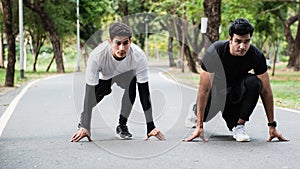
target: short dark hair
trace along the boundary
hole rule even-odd
[[[241,35],[245,35],[249,33],[250,33],[251,38],[254,30],[254,27],[252,25],[247,19],[243,18],[239,18],[237,19],[233,22],[229,28],[229,33],[230,37],[233,37],[234,34]]]
[[[109,34],[111,41],[116,36],[126,36],[130,38],[131,38],[132,34],[132,32],[129,27],[129,26],[123,23],[119,22],[114,22],[116,23],[111,24],[109,30]]]

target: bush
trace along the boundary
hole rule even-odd
[[[289,56],[285,56],[283,54],[280,58],[279,56],[279,61],[282,62],[288,62],[289,58]]]

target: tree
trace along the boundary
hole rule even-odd
[[[87,41],[91,36],[92,35],[103,26],[106,22],[114,19],[114,12],[110,6],[112,2],[111,2],[107,0],[96,1],[84,0],[80,0],[80,21],[80,37],[82,40]],[[99,42],[100,41],[96,42],[98,44]]]
[[[295,71],[299,71],[300,69],[300,1],[297,2],[298,7],[298,11],[295,15],[291,16],[286,19],[284,15],[285,14],[288,12],[286,10],[284,14],[282,10],[279,9],[272,12],[282,21],[284,28],[284,33],[286,40],[288,44],[288,51],[289,59],[287,67],[289,68],[293,68]],[[291,28],[292,25],[296,23],[297,21],[298,23],[298,27],[297,25],[296,34],[294,38]],[[283,2],[276,2],[283,5],[288,5],[285,3],[283,4]]]
[[[178,36],[177,26],[175,26],[176,24],[176,15],[177,7],[180,5],[178,4],[180,3],[169,0],[164,0],[166,1],[160,1],[162,2],[156,1],[157,2],[152,4],[152,11],[156,13],[163,13],[166,11],[169,16],[159,16],[157,17],[162,17],[159,21],[159,25],[161,26],[161,30],[158,31],[167,31],[168,33],[168,44],[167,51],[169,59],[169,66],[171,67],[176,66],[174,55],[174,50],[173,52],[174,47],[173,42],[174,42],[174,38],[177,38]]]
[[[33,55],[34,59],[33,68],[32,67],[33,72],[36,72],[37,70],[36,66],[37,68],[38,57],[40,53],[40,50],[43,45],[45,40],[46,40],[46,34],[42,31],[41,33],[41,29],[37,29],[35,30],[31,28],[31,29],[28,30],[30,36],[27,38],[31,39],[29,41],[29,43],[31,47],[31,51]],[[37,20],[34,21],[38,22]],[[34,26],[38,26],[38,23],[37,25]]]
[[[283,50],[287,50],[287,54],[289,58],[287,67],[296,70],[300,71],[300,48],[300,29],[299,25],[300,7],[299,0],[288,0],[284,1],[280,0],[268,1],[244,1],[241,4],[239,0],[223,0],[222,2],[223,8],[222,6],[223,12],[222,23],[227,25],[234,19],[241,16],[247,18],[255,26],[255,30],[254,37],[251,41],[257,46],[262,49],[266,46],[272,44],[275,48],[275,54],[278,50],[276,45],[279,45],[282,39],[285,38],[285,40],[288,44],[287,49],[281,45],[280,46]],[[277,24],[280,20],[281,25]],[[226,29],[226,34],[228,34]]]
[[[3,13],[4,19],[4,31],[6,34],[7,41],[8,45],[8,54],[7,58],[8,62],[6,71],[5,86],[12,87],[14,86],[14,75],[15,69],[16,55],[15,42],[15,38],[13,34],[13,30],[12,19],[13,18],[12,13],[12,7],[10,1],[11,0],[2,0]]]
[[[263,2],[263,9],[260,16],[266,14],[272,15],[272,17],[268,17],[268,19],[263,22],[274,24],[272,25],[268,24],[268,28],[272,31],[269,31],[269,35],[272,42],[277,42],[274,44],[279,46],[278,40],[285,38],[288,45],[287,49],[287,54],[289,57],[287,68],[292,68],[296,71],[300,70],[300,32],[300,2],[291,0],[292,1],[288,1],[282,2],[283,1]],[[275,15],[276,20],[272,22],[272,19]],[[283,34],[278,35],[278,32],[283,32]],[[278,22],[281,22],[281,26],[280,26]],[[275,52],[278,51],[278,49],[275,49]],[[274,58],[274,62],[275,60],[277,58]],[[298,22],[298,24],[295,23]],[[274,70],[273,73],[274,75]]]
[[[26,21],[24,24],[24,37],[30,46],[30,50],[34,58],[33,66],[32,68],[33,72],[36,72],[37,70],[37,66],[38,58],[40,51],[41,47],[43,46],[44,42],[46,39],[46,33],[42,25],[42,23],[40,19],[35,19],[39,17],[38,14],[27,8],[24,8],[24,20]],[[25,46],[27,46],[27,43],[24,43]]]
[[[114,19],[114,13],[115,13],[111,7],[111,1],[107,0],[96,1],[84,0],[80,0],[80,21],[80,37],[81,41],[80,44],[82,53],[82,57],[84,62],[84,66],[86,66],[86,64],[88,56],[88,48],[95,48],[98,44],[102,42],[102,37],[103,33],[102,26],[106,24],[107,21],[110,21]],[[97,32],[97,36],[92,36],[92,35]]]
[[[2,3],[0,3],[0,12],[1,10],[0,17],[0,68],[4,68],[5,67],[4,64],[5,56],[4,58],[4,53],[3,38],[4,38],[3,35],[3,24],[4,26],[3,19],[3,12]]]
[[[272,70],[272,74],[270,75],[274,76],[275,75],[275,71],[277,59],[278,54],[280,46],[284,46],[282,45],[278,45],[284,41],[284,37],[282,34],[283,30],[283,26],[281,22],[271,11],[274,10],[279,7],[281,7],[276,4],[271,4],[268,2],[263,2],[255,5],[258,11],[254,18],[256,18],[255,31],[260,33],[255,34],[255,36],[260,40],[256,41],[256,45],[260,46],[267,60],[268,59],[273,60]]]
[[[35,12],[39,15],[42,22],[42,24],[44,28],[49,34],[49,38],[52,44],[53,48],[54,55],[56,63],[57,72],[60,73],[65,73],[63,61],[62,48],[60,38],[56,27],[55,26],[53,21],[46,12],[44,8],[44,0],[40,0],[38,1],[32,2],[28,0],[24,0],[24,5],[30,9]]]
[[[198,26],[200,22],[195,22],[194,20],[195,18],[191,19],[193,20],[192,25],[189,21],[190,17],[190,11],[194,12],[199,11],[199,6],[194,4],[199,2],[189,1],[174,2],[170,0],[158,2],[153,6],[155,12],[166,13],[170,16],[165,17],[162,22],[160,22],[161,27],[169,33],[168,47],[168,51],[170,63],[170,66],[174,65],[173,52],[173,38],[176,38],[179,44],[179,59],[178,66],[181,66],[182,72],[184,72],[184,60],[186,59],[188,67],[191,72],[197,73],[196,65],[197,57],[198,42],[193,41],[195,40],[199,40],[198,36],[199,36]],[[192,37],[191,32],[195,33]],[[199,20],[199,17],[196,18]]]
[[[204,11],[205,15],[208,19],[207,26],[206,35],[211,42],[212,43],[218,40],[219,40],[219,29],[221,22],[221,0],[204,0],[203,4],[204,8]]]
[[[130,26],[134,34],[135,38],[133,39],[135,43],[139,45],[142,49],[145,49],[146,35],[147,36],[151,36],[151,33],[147,32],[147,35],[146,34],[146,29],[145,31],[146,23],[149,24],[153,18],[151,18],[151,15],[146,15],[149,11],[151,6],[151,2],[150,1],[142,0],[137,1],[124,0],[116,1],[113,2],[112,5],[117,4],[116,6],[119,8],[115,8],[116,12],[120,17],[121,15],[122,22],[123,22]],[[145,17],[149,16],[149,18]],[[142,14],[144,15],[139,15]]]

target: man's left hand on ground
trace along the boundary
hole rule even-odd
[[[269,139],[266,141],[271,142],[274,138],[278,138],[279,141],[290,141],[288,139],[282,136],[282,134],[277,131],[276,128],[272,127],[271,128],[270,126],[269,131],[270,136]]]

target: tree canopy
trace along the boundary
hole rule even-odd
[[[287,55],[289,58],[288,66],[299,72],[300,68],[300,0],[295,0],[283,1],[279,0],[269,1],[262,1],[250,0],[246,1],[232,0],[216,0],[212,1],[200,0],[179,0],[175,1],[171,0],[139,0],[135,1],[131,0],[104,0],[98,1],[84,0],[80,0],[79,6],[80,12],[80,31],[81,43],[84,44],[95,32],[103,30],[103,27],[116,20],[130,24],[128,19],[134,18],[136,23],[140,23],[132,27],[134,31],[145,32],[145,17],[150,15],[149,25],[154,29],[167,32],[169,36],[166,52],[170,53],[174,50],[182,51],[180,56],[183,62],[185,58],[188,63],[189,69],[193,71],[194,63],[198,61],[197,55],[201,52],[203,36],[200,32],[201,24],[201,18],[205,17],[209,18],[208,26],[206,36],[213,41],[228,38],[228,27],[233,20],[240,17],[246,18],[255,26],[255,30],[252,42],[264,51],[267,56],[274,57],[272,51],[280,51],[282,55]],[[45,40],[51,41],[52,45],[57,67],[57,72],[64,72],[64,65],[62,53],[64,49],[62,45],[68,38],[76,36],[76,0],[60,1],[56,0],[44,1],[34,1],[24,0],[24,35],[30,39],[32,43],[32,52],[36,60],[38,59],[39,51],[44,44]],[[16,38],[18,34],[18,2],[15,0],[1,0],[1,8],[0,31],[4,38],[6,44],[10,38]],[[145,37],[150,37],[154,34],[148,31],[148,34],[136,34],[135,41],[145,50]],[[11,20],[11,24],[6,25],[6,30],[10,30],[12,36],[5,34],[5,22]],[[164,21],[154,22],[163,16],[168,16],[169,21]],[[6,15],[8,10],[9,7],[12,14]],[[173,62],[170,66],[174,65],[174,58],[169,60]],[[103,35],[100,31],[99,38],[101,39]],[[173,45],[177,40],[179,45]],[[139,17],[131,17],[134,15],[139,15]],[[6,58],[0,55],[2,60]],[[218,19],[213,22],[213,18]],[[173,55],[168,57],[177,57]],[[32,69],[35,70],[35,64]],[[15,55],[12,51],[10,54]],[[219,8],[220,12],[216,12]]]

